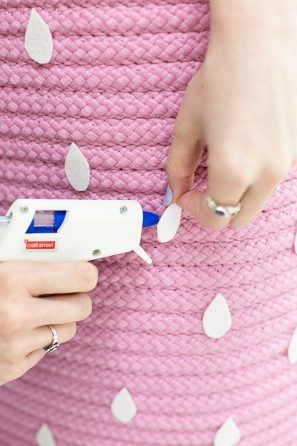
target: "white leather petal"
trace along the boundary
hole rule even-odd
[[[233,446],[237,445],[240,440],[241,436],[240,430],[239,429],[232,417],[229,417],[217,432],[214,443],[215,446]]]
[[[53,53],[53,40],[51,32],[47,24],[33,7],[31,11],[31,12],[25,35],[25,47],[30,58],[36,62],[40,64],[45,64],[49,63],[52,57]]]
[[[70,147],[67,155],[65,161],[65,173],[68,180],[71,185],[75,190],[80,191],[84,191],[88,188],[90,180],[90,168],[88,162],[76,144],[72,143]]]
[[[36,435],[36,439],[38,446],[56,446],[56,444],[52,434],[47,424],[46,425],[44,422],[38,431]]]
[[[119,421],[123,423],[127,423],[131,421],[135,416],[137,412],[136,406],[129,392],[126,388],[123,388],[115,397],[112,403],[111,408],[113,414],[115,418]]]
[[[205,334],[210,337],[216,339],[221,338],[231,328],[232,322],[231,314],[226,300],[223,295],[219,293],[213,300],[207,308],[203,316],[203,326]]]
[[[170,241],[174,238],[177,232],[181,222],[181,218],[182,210],[177,204],[174,203],[168,206],[162,215],[158,223],[157,228],[158,240],[163,243]]]
[[[290,364],[296,364],[297,362],[297,328],[296,328],[292,336],[289,344],[288,353],[288,357]]]

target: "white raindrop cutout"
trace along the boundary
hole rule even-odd
[[[52,434],[47,424],[46,425],[44,422],[38,431],[36,435],[36,439],[38,446],[56,446],[56,444]]]
[[[219,293],[216,296],[207,308],[203,316],[203,328],[206,335],[212,338],[216,339],[220,338],[225,335],[227,331],[231,328],[232,322],[231,314],[226,300],[223,295]]]
[[[30,58],[36,62],[40,64],[45,64],[49,63],[52,57],[53,53],[53,40],[51,32],[47,24],[38,13],[34,8],[31,11],[31,12],[25,35],[25,47],[27,51]]]
[[[111,408],[113,414],[115,418],[119,421],[123,423],[127,423],[131,421],[135,417],[137,410],[136,406],[127,388],[123,388],[115,397],[112,403]]]
[[[218,431],[215,437],[214,444],[216,446],[233,446],[237,445],[240,440],[241,436],[240,430],[239,429],[232,417],[229,417],[221,427]]]
[[[72,143],[70,147],[67,155],[65,161],[65,173],[68,180],[71,185],[75,190],[80,191],[84,191],[88,188],[90,181],[90,168],[88,162],[76,144]]]
[[[297,328],[296,328],[292,336],[289,344],[288,353],[288,359],[291,365],[292,364],[296,364],[297,362]]]
[[[174,238],[179,228],[181,221],[181,217],[182,209],[176,204],[174,203],[169,206],[165,210],[160,219],[157,226],[157,230],[158,240],[163,243],[170,241]]]

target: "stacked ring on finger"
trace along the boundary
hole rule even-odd
[[[218,203],[209,195],[207,197],[207,202],[208,206],[216,215],[228,218],[232,217],[236,215],[240,212],[242,204],[240,202],[236,205],[222,205]]]
[[[53,337],[52,342],[49,346],[45,347],[44,348],[44,349],[47,353],[54,352],[59,346],[60,345],[59,338],[57,331],[50,325],[48,325],[52,333]]]

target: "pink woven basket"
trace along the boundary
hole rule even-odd
[[[75,339],[44,359],[26,375],[0,389],[0,446],[31,446],[37,442],[36,435],[42,425],[47,423],[57,446],[211,446],[222,424],[231,416],[241,432],[240,446],[293,446],[297,444],[297,368],[288,361],[287,351],[291,337],[297,325],[297,260],[294,248],[297,208],[297,172],[293,169],[259,215],[248,227],[214,232],[203,227],[188,215],[184,214],[179,232],[171,243],[158,243],[155,228],[145,230],[143,245],[155,261],[150,267],[133,254],[118,256],[97,263],[100,273],[98,286],[92,293],[93,315],[80,325]],[[0,6],[0,186],[1,214],[5,213],[17,197],[37,198],[136,199],[147,209],[161,214],[164,210],[163,198],[166,188],[165,163],[176,115],[188,82],[203,62],[209,35],[209,9],[206,1],[174,0],[4,0]],[[54,41],[54,53],[50,63],[41,66],[29,58],[24,46],[24,37],[32,6],[50,27]],[[92,174],[89,188],[84,192],[76,192],[70,185],[64,173],[64,161],[70,145],[74,140],[89,162]],[[203,314],[218,292],[226,299],[232,318],[232,328],[220,339],[210,339],[203,330]],[[138,412],[129,423],[122,423],[113,416],[111,405],[116,395],[124,388],[128,389]],[[195,188],[207,189],[207,158],[206,153],[197,171]]]

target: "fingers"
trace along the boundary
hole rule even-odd
[[[27,355],[25,359],[25,369],[22,373],[23,375],[27,371],[33,367],[46,355],[46,351],[43,349],[39,349],[37,350],[32,352]]]
[[[227,167],[227,163],[216,163],[210,162],[208,168],[208,188],[207,192],[189,191],[177,200],[177,204],[196,218],[203,226],[211,228],[215,230],[221,230],[227,226],[230,222],[231,218],[224,217],[216,215],[208,206],[206,197],[210,194],[213,199],[218,203],[222,205],[235,205],[240,201],[242,196],[245,192],[253,178],[249,178],[230,163]]]
[[[13,263],[14,270],[17,271],[17,279],[27,290],[31,295],[36,296],[43,295],[82,292],[90,291],[96,287],[98,279],[98,272],[96,266],[88,262],[42,262],[20,261],[18,262],[6,262],[1,265],[1,269],[11,269]]]
[[[191,146],[190,143],[180,137],[174,137],[169,153],[166,170],[168,175],[168,182],[171,188],[174,202],[182,195],[186,192],[192,189],[194,181],[195,172],[201,159],[203,148],[202,142]]]
[[[189,83],[182,103],[179,110],[176,118],[172,141],[168,156],[166,169],[167,171],[169,184],[173,193],[173,200],[174,202],[184,193],[192,189],[194,179],[194,175],[202,156],[204,146],[199,115],[199,105],[197,99],[197,95],[201,89],[199,72]]]
[[[52,344],[53,337],[52,332],[48,326],[36,328],[33,332],[29,332],[24,335],[24,342],[26,346],[25,366],[25,370],[22,374],[24,373],[36,365],[47,353],[44,349]],[[75,336],[76,332],[76,323],[71,323],[69,324],[57,325],[53,327],[57,332],[59,339],[59,343],[64,343],[69,341]]]
[[[187,192],[177,200],[177,204],[190,213],[203,225],[216,230],[221,230],[229,225],[233,227],[241,227],[250,223],[264,208],[272,193],[274,192],[275,186],[285,178],[292,166],[287,162],[269,163],[261,171],[257,171],[257,167],[251,168],[247,165],[241,170],[239,166],[245,164],[242,162],[236,165],[236,161],[228,161],[225,155],[224,161],[219,164],[210,160],[208,171],[208,191],[204,192],[192,191]],[[208,206],[206,198],[209,194],[219,205],[237,205],[240,201],[241,205],[241,210],[236,216],[228,218],[216,215]]]
[[[208,193],[196,191],[191,191],[186,193],[181,197],[177,200],[177,204],[186,211],[190,213],[194,217],[195,217],[202,226],[209,227],[215,230],[219,230],[224,228],[228,223],[225,218],[219,217],[214,214],[208,207],[206,200]]]
[[[33,298],[30,303],[31,307],[31,314],[35,316],[32,324],[35,328],[41,326],[52,324],[63,324],[70,323],[74,321],[80,321],[85,319],[92,313],[92,300],[86,293],[78,293],[76,294],[60,295],[38,298]]]
[[[242,210],[230,221],[230,226],[237,228],[238,227],[242,227],[250,223],[264,209],[267,202],[270,198],[277,184],[284,178],[285,178],[290,169],[285,167],[282,170],[279,165],[273,172],[270,168],[270,172],[263,173],[263,174],[245,193],[241,200],[242,204]]]
[[[38,327],[31,331],[24,333],[22,341],[25,348],[24,354],[27,355],[36,350],[39,350],[47,347],[52,344],[53,336],[52,332],[48,326],[41,326],[43,327]],[[64,343],[70,341],[75,336],[76,332],[76,323],[67,323],[69,324],[52,325],[57,332],[59,339],[59,343]]]

